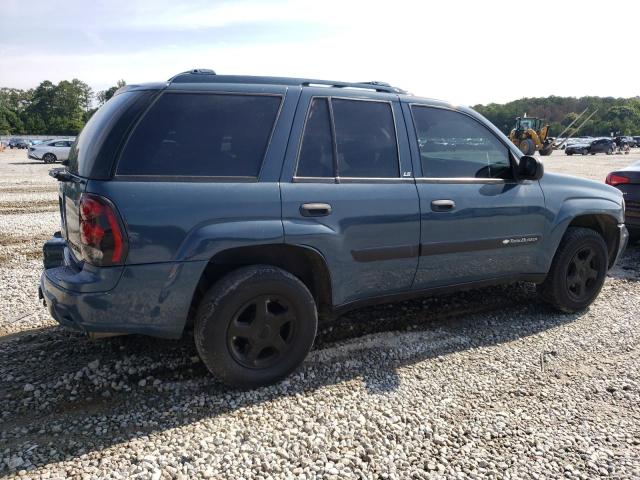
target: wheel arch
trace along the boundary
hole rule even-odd
[[[574,227],[579,227],[588,228],[597,232],[603,237],[607,246],[609,261],[609,267],[611,267],[616,258],[619,245],[619,235],[618,222],[617,218],[608,214],[596,213],[576,215],[567,226],[567,228]]]
[[[243,266],[261,264],[281,268],[299,278],[310,291],[316,303],[320,318],[325,318],[331,314],[333,308],[331,278],[327,264],[322,254],[311,247],[279,243],[248,246],[230,248],[216,253],[208,262],[201,275],[191,301],[188,318],[187,325],[192,325],[196,310],[204,293],[215,283],[229,273]]]
[[[555,226],[546,242],[545,250],[552,253],[545,256],[546,270],[547,272],[559,246],[562,239],[570,227],[579,227],[588,228],[597,232],[604,238],[606,244],[609,257],[609,267],[611,267],[616,258],[619,245],[619,232],[618,225],[620,221],[614,212],[605,210],[575,212],[574,208],[570,211],[564,210],[564,214],[560,215],[561,220],[557,221]]]

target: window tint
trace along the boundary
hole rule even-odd
[[[457,112],[437,108],[413,106],[412,111],[418,138],[423,173],[423,177],[432,178],[512,178],[509,150],[487,128],[468,116]]]
[[[338,173],[340,177],[370,177],[374,178],[393,177],[399,177],[399,169],[395,127],[390,103],[340,99],[334,98],[332,102],[338,158]]]
[[[297,172],[296,176],[305,177],[334,177],[333,152],[330,118],[327,98],[317,98],[313,100],[305,126],[299,158]]]
[[[144,116],[128,141],[118,165],[118,175],[209,176],[257,176],[260,168],[281,101],[281,97],[223,94],[164,93]]]

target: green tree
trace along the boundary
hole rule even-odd
[[[116,85],[111,87],[108,89],[98,92],[97,97],[96,95],[99,105],[101,106],[113,97],[113,96],[118,89],[126,85],[125,79],[122,79],[117,81]]]

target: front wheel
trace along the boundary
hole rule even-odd
[[[542,298],[557,309],[566,312],[577,312],[583,310],[593,302],[603,286],[608,266],[608,255],[606,243],[599,233],[591,229],[579,227],[570,227],[565,234],[556,252],[549,272],[545,280],[539,287]]]
[[[581,152],[582,155],[587,155],[589,152],[585,149],[584,148]]]
[[[282,269],[267,265],[256,265],[241,268],[230,273],[211,287],[203,297],[196,315],[194,333],[197,350],[207,368],[222,382],[234,388],[249,389],[274,383],[288,375],[300,365],[311,348],[317,331],[317,312],[313,297],[305,285],[296,277]]]
[[[528,138],[523,140],[520,143],[519,147],[521,151],[522,151],[524,155],[531,155],[535,154],[536,148],[535,144],[533,140]]]
[[[46,153],[43,157],[43,161],[48,164],[53,163],[56,161],[56,157],[54,154],[50,153]]]

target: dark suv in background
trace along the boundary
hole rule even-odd
[[[124,87],[91,118],[72,147],[67,168],[51,171],[60,182],[61,231],[44,246],[45,268],[41,280],[41,293],[52,316],[60,323],[89,333],[138,333],[178,339],[192,325],[197,349],[208,368],[228,385],[245,388],[273,382],[288,374],[302,361],[313,344],[318,320],[363,305],[440,292],[524,280],[538,283],[543,298],[563,312],[585,309],[598,295],[608,270],[623,250],[627,237],[621,192],[604,184],[546,173],[536,158],[525,156],[489,122],[471,109],[414,96],[382,83],[351,83],[289,78],[222,76],[203,69],[179,74],[168,82]]]

